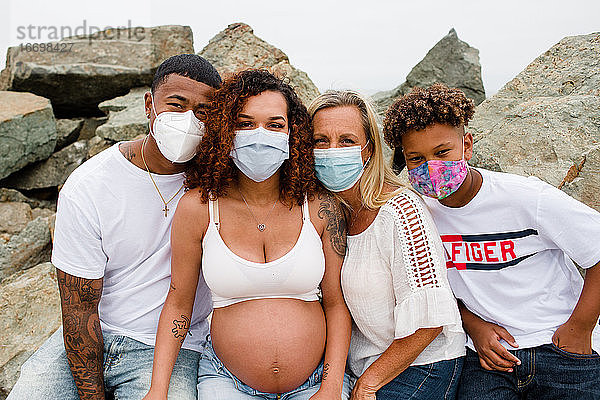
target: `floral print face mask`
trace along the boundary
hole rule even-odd
[[[455,161],[430,160],[408,171],[408,177],[411,184],[417,192],[423,195],[441,200],[456,192],[465,180],[468,173],[468,168],[466,160],[464,158],[464,137],[463,140],[463,159]]]

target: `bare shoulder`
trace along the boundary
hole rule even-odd
[[[188,226],[188,230],[191,232],[197,232],[202,235],[203,235],[208,226],[209,220],[208,203],[202,201],[201,195],[197,189],[191,189],[182,196],[178,203],[174,218],[174,225],[180,226],[183,225]]]

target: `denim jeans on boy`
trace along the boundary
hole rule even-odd
[[[22,366],[20,378],[6,400],[47,400],[51,399],[78,400],[78,393],[68,363],[63,342],[62,329],[58,329]],[[141,400],[149,389],[151,377],[154,348],[125,336],[104,334],[104,362],[103,366],[105,387],[107,399],[124,400]],[[169,399],[180,400],[196,400],[197,371],[200,353],[182,348],[176,363],[170,383]]]
[[[210,341],[207,341],[199,363],[198,378],[198,400],[257,400],[261,399],[272,400],[307,400],[319,390],[322,377],[323,367],[322,362],[311,375],[308,380],[297,388],[288,392],[281,394],[267,393],[256,390],[249,386],[243,383],[230,372],[222,363],[216,355],[213,349]],[[341,400],[348,400],[352,387],[351,377],[345,373]]]
[[[482,368],[476,352],[468,349],[461,379],[459,385],[458,400],[482,399],[499,400],[534,399],[549,400],[600,400],[600,356],[596,353],[589,355],[582,355],[565,352],[552,344],[546,344],[537,347],[511,351],[516,357],[520,359],[522,364],[513,368],[513,372],[489,371]]]
[[[377,391],[376,396],[376,400],[454,400],[455,398],[462,367],[463,363],[463,357],[459,357],[451,360],[445,360],[429,364],[414,366],[409,367],[390,382]]]

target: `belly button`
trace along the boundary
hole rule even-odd
[[[274,374],[277,374],[279,372],[279,368],[276,367],[275,366],[272,370]]]

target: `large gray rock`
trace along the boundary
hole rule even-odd
[[[56,125],[51,106],[49,100],[30,93],[20,93],[0,91],[0,179],[1,179],[33,162],[44,159],[50,156],[54,150],[57,139]]]
[[[97,105],[105,100],[126,94],[133,87],[149,85],[159,64],[172,55],[194,52],[192,30],[186,26],[161,26],[149,28],[140,27],[123,30],[102,31],[91,36],[67,38],[55,43],[60,47],[64,47],[64,52],[43,52],[27,51],[19,46],[9,48],[7,55],[6,85],[10,90],[31,92],[51,99],[56,114],[66,117],[98,114]]]
[[[77,140],[87,140],[91,139],[96,136],[96,131],[98,127],[104,124],[108,121],[107,115],[102,117],[86,118]]]
[[[0,283],[5,278],[16,272],[20,271],[50,260],[51,246],[51,225],[53,222],[51,218],[39,217],[27,224],[26,228],[18,234],[12,236],[7,243],[0,243]]]
[[[149,131],[148,120],[145,115],[145,111],[144,94],[151,89],[148,87],[133,88],[127,95],[115,98],[101,103],[99,107],[102,111],[108,114],[108,121],[97,128],[96,135],[104,139],[114,141],[130,140],[140,135],[146,135]]]
[[[244,23],[233,23],[210,40],[207,46],[198,54],[211,62],[223,77],[241,70],[251,68],[267,68],[276,75],[288,77],[292,86],[294,86],[301,99],[307,104],[320,93],[307,74],[293,67],[290,63],[287,54],[254,35],[252,28]]]
[[[16,202],[27,203],[32,209],[37,208],[43,208],[50,209],[56,211],[56,202],[49,200],[44,200],[29,198],[25,196],[17,190],[6,188],[0,188],[0,202]]]
[[[32,210],[29,204],[20,202],[0,202],[0,233],[12,234],[16,234],[22,231],[32,219]]]
[[[469,127],[475,138],[475,155],[471,163],[476,166],[523,175],[535,175],[600,211],[600,32],[587,35],[567,37],[537,58],[495,95],[479,105]]]
[[[74,143],[53,154],[49,159],[28,166],[22,170],[17,172],[0,182],[2,186],[24,190],[48,188],[61,186],[66,180],[73,170],[83,163],[87,159],[88,149],[88,142],[84,140]]]
[[[45,263],[15,274],[3,281],[0,287],[0,358],[0,398],[5,399],[18,378],[21,366],[34,351],[38,349],[47,338],[60,327],[61,319],[60,298],[56,280],[55,268],[49,263]]]
[[[76,141],[77,141],[84,124],[85,120],[83,119],[56,119],[57,133],[57,141],[55,151],[57,151]]]
[[[411,70],[404,83],[392,90],[377,93],[372,97],[380,113],[384,113],[397,97],[407,94],[414,87],[428,87],[435,83],[439,82],[448,86],[461,89],[466,95],[474,101],[476,105],[485,100],[485,93],[481,76],[481,66],[479,60],[479,51],[458,38],[455,30],[451,29],[447,35],[439,41],[415,67]]]

